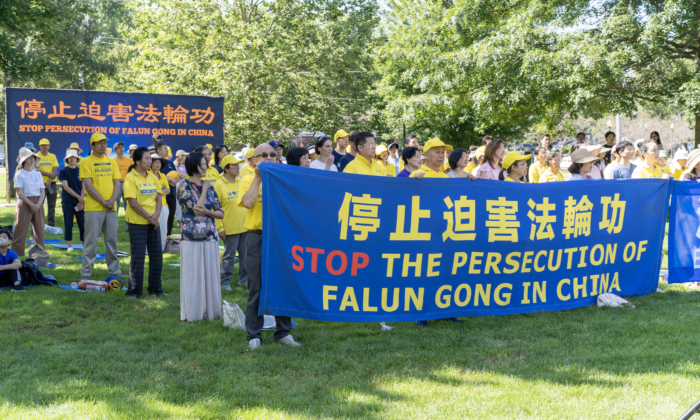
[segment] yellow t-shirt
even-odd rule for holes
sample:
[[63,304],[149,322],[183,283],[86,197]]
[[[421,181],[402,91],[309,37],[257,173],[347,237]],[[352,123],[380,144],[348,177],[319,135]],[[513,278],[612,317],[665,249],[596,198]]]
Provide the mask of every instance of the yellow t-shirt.
[[226,235],[233,235],[242,233],[246,231],[245,224],[247,213],[247,208],[238,206],[239,201],[239,192],[241,184],[240,180],[236,179],[234,183],[229,182],[223,175],[218,182],[214,185],[214,189],[221,203],[224,214],[224,219],[215,219],[218,232],[224,231]]
[[440,171],[443,172],[447,173],[447,170],[450,169],[451,169],[447,160],[447,158],[445,158],[445,160],[443,164],[441,166]]
[[466,166],[465,172],[470,173],[470,175],[477,166],[470,160],[468,163],[467,168]]
[[425,173],[424,177],[427,178],[449,178],[449,176],[445,173],[441,171],[437,172],[425,165],[422,165],[421,168],[411,173],[410,177],[414,178],[417,174],[421,173]]
[[[210,185],[213,186],[220,178],[220,176],[218,172],[215,168],[209,167],[205,175],[202,179],[202,181],[210,181]],[[186,178],[186,179],[190,179],[189,174]]]
[[[150,214],[155,213],[157,207],[156,202],[156,198],[158,194],[162,194],[159,181],[154,174],[148,172],[146,179],[134,169],[125,176],[124,189],[124,194],[125,198],[135,198],[141,207]],[[144,225],[150,224],[146,218],[137,213],[132,206],[127,206],[126,215],[126,221],[133,224]]]
[[[114,192],[114,181],[120,179],[120,173],[116,162],[111,158],[104,156],[99,158],[94,155],[91,155],[81,161],[79,176],[81,180],[91,178],[93,186],[104,200],[109,200]],[[85,202],[85,211],[107,211],[107,208],[86,193]],[[112,211],[117,211],[117,206],[112,207]]]
[[260,184],[257,201],[253,207],[249,209],[246,208],[241,201],[243,197],[249,189],[255,176],[253,175],[249,175],[241,180],[241,184],[239,188],[239,196],[238,206],[244,208],[247,212],[244,226],[246,230],[263,230],[263,221],[262,217],[263,213],[262,194],[262,183]]
[[524,182],[519,180],[517,181],[513,180],[507,176],[505,178],[506,183],[507,182],[517,182],[522,183]]
[[529,168],[529,176],[528,178],[530,183],[536,183],[540,182],[541,175],[546,171],[547,167],[540,164],[540,162],[536,160]]
[[134,164],[132,158],[128,157],[120,158],[115,156],[114,160],[117,164],[120,174],[120,179],[123,183],[124,182],[130,166]]
[[255,168],[252,167],[246,163],[246,164],[241,167],[239,175],[241,179],[248,175],[254,174],[255,172]]
[[348,164],[343,171],[345,173],[350,173],[366,175],[385,176],[385,171],[383,166],[377,161],[373,159],[372,160],[371,164],[367,159],[362,156],[358,154],[353,161]]
[[679,162],[674,162],[671,166],[672,175],[675,180],[680,180],[680,178],[683,173],[686,169],[686,168],[680,166]]
[[539,183],[552,182],[563,181],[565,180],[563,174],[559,171],[555,174],[552,173],[550,168],[547,168],[541,175],[539,180],[538,181]]
[[388,177],[396,177],[396,167],[392,164],[389,163],[385,166],[382,162],[378,160],[378,161],[383,168],[384,170],[384,175]]
[[647,178],[662,178],[663,172],[660,167],[654,165],[654,167],[650,167],[643,161],[638,161],[639,164],[634,171],[631,176],[632,179]]
[[[154,175],[159,181],[161,192],[162,194],[162,188],[166,188],[170,189],[171,188],[167,180],[167,179],[166,175],[161,172],[159,172],[157,176],[151,171],[149,172]],[[165,194],[162,197],[162,203],[163,207],[167,207],[166,198]]]
[[[41,157],[40,158],[36,165],[39,169],[45,172],[52,172],[54,167],[57,168],[59,167],[57,159],[55,155],[49,152],[45,157],[40,150],[37,154]],[[43,176],[44,183],[48,182],[49,176]]]

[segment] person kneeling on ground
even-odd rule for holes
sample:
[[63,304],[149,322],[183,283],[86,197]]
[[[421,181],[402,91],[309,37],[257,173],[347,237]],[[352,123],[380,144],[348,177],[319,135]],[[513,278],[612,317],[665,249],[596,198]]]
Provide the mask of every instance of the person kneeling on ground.
[[5,287],[12,286],[14,291],[25,291],[22,285],[19,270],[22,266],[17,253],[8,248],[12,239],[12,235],[8,230],[0,230],[0,287]]

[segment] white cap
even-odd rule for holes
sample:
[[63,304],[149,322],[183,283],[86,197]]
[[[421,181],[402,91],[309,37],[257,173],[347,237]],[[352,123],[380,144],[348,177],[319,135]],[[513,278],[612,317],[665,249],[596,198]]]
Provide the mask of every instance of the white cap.
[[684,159],[688,160],[688,153],[687,151],[683,149],[679,149],[675,154],[674,158],[675,160]]

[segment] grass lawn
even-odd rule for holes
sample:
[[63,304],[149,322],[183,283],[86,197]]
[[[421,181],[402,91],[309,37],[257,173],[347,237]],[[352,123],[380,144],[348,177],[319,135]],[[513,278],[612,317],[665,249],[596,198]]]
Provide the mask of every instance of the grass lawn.
[[[467,318],[463,324],[436,322],[422,330],[409,323],[396,323],[392,332],[382,332],[377,324],[332,323],[300,320],[292,335],[304,346],[296,350],[273,342],[272,332],[264,332],[264,346],[255,352],[248,351],[244,332],[225,329],[220,320],[180,325],[179,316],[179,269],[167,264],[178,262],[178,256],[166,255],[163,276],[167,298],[145,296],[137,301],[124,298],[124,292],[80,293],[52,287],[33,287],[23,293],[1,292],[0,419],[101,419],[128,418],[255,419],[300,418],[423,419],[676,419],[700,397],[700,333],[700,294],[678,286],[665,287],[666,293],[631,299],[636,309],[584,308],[566,311],[495,317]],[[79,252],[67,253],[48,246],[52,262],[68,266],[44,270],[66,285],[79,277]],[[237,285],[232,292],[223,292],[223,298],[244,306],[248,292]],[[12,224],[13,209],[0,207],[0,225]],[[107,278],[108,274],[104,263],[95,265],[93,279]],[[127,233],[119,231],[119,249],[129,251]],[[122,259],[122,271],[128,272],[129,258]]]

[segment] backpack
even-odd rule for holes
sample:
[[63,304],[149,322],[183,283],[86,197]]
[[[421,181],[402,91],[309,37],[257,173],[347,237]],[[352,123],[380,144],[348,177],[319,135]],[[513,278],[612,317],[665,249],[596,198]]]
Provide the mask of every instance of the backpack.
[[56,279],[52,276],[45,276],[39,271],[37,263],[34,259],[29,258],[22,261],[22,266],[19,270],[21,280],[23,286],[38,285],[56,285],[57,283]]

